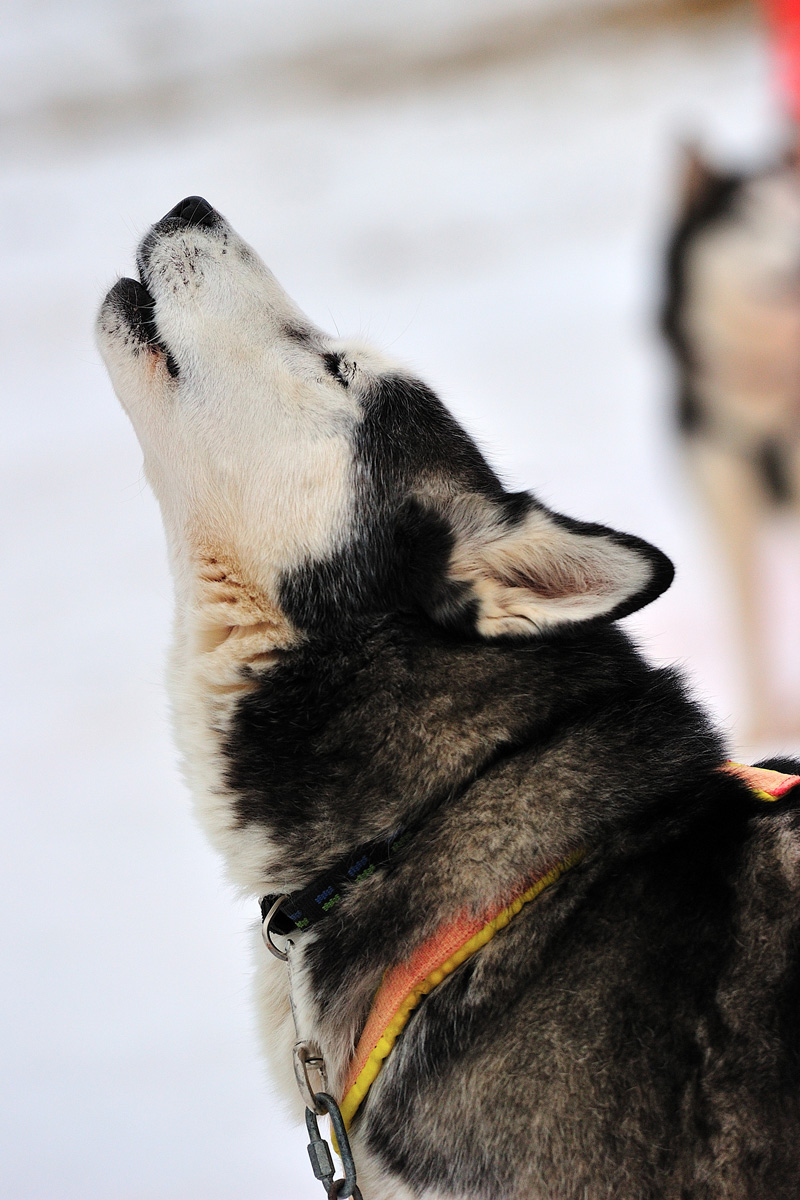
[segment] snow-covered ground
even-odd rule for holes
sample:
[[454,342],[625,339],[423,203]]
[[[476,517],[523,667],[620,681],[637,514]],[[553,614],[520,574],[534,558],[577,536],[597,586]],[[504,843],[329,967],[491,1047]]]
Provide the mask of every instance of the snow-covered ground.
[[[406,87],[394,72],[388,87],[294,89],[288,98],[240,89],[205,101],[200,119],[143,108],[141,118],[61,129],[35,114],[64,91],[46,78],[60,58],[42,33],[41,79],[6,109],[4,164],[0,176],[2,289],[3,688],[2,989],[2,1193],[11,1200],[281,1200],[322,1195],[308,1168],[302,1132],[287,1125],[262,1077],[249,1010],[248,981],[254,907],[235,900],[194,824],[171,746],[161,679],[170,618],[170,588],[156,506],[143,485],[138,448],[92,346],[95,307],[115,274],[131,272],[133,245],[151,222],[189,192],[205,194],[260,251],[305,310],[324,327],[369,334],[436,385],[515,486],[530,486],[561,511],[639,533],[669,551],[679,567],[673,591],[629,624],[652,657],[681,661],[717,717],[731,726],[742,705],[725,596],[706,528],[694,509],[670,437],[667,372],[653,329],[656,261],[667,215],[675,137],[699,130],[720,155],[750,159],[777,139],[762,47],[745,14],[705,22],[609,29],[549,42],[525,55],[431,74]],[[108,73],[118,43],[87,21],[82,93],[103,92],[90,64]],[[170,61],[159,35],[157,6],[127,6],[154,61]],[[332,18],[308,0],[300,7],[312,24]],[[244,48],[247,4],[235,5]],[[36,45],[20,24],[20,55]],[[198,9],[210,30],[212,3]],[[234,54],[225,32],[219,54]]]

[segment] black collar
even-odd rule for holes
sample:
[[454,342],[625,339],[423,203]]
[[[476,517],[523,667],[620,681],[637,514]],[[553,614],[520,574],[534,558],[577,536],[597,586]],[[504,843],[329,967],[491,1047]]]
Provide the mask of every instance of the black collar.
[[[270,932],[285,936],[297,930],[305,931],[325,917],[342,899],[344,885],[359,882],[369,877],[380,867],[391,861],[412,837],[412,831],[402,827],[389,836],[363,844],[350,852],[300,891],[286,896],[273,915],[270,922]],[[263,922],[281,894],[262,896],[260,903]]]

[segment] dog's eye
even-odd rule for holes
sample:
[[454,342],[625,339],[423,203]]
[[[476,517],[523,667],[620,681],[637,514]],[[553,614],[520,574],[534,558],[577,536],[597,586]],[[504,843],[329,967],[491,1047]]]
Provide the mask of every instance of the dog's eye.
[[346,358],[342,353],[328,352],[322,355],[323,362],[328,373],[339,382],[345,386],[349,386],[354,374],[356,366],[355,362]]

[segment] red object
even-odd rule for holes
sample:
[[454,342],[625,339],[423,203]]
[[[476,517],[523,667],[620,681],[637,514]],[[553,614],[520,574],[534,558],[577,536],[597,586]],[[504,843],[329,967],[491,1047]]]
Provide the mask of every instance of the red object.
[[771,35],[776,81],[783,103],[792,117],[800,123],[800,0],[762,0],[763,5]]

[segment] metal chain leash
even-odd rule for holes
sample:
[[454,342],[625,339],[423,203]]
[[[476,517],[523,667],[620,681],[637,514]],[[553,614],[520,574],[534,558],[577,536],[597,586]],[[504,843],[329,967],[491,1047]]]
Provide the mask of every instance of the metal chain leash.
[[330,1148],[320,1132],[316,1113],[307,1107],[305,1116],[310,1142],[307,1149],[315,1177],[321,1181],[329,1200],[363,1200],[356,1181],[356,1170],[345,1126],[338,1104],[328,1093],[320,1092],[314,1095],[315,1106],[328,1114],[335,1134],[338,1151],[344,1170],[344,1179],[336,1179]]
[[[270,921],[285,897],[281,895],[262,916],[262,934],[265,944],[272,954],[287,964],[289,975],[289,999],[298,1039],[294,1047],[294,1067],[297,1084],[306,1105],[305,1119],[310,1140],[307,1150],[315,1177],[321,1181],[329,1200],[364,1200],[357,1185],[356,1170],[346,1129],[338,1103],[327,1091],[327,1072],[323,1056],[317,1044],[300,1038],[292,982],[294,941],[287,936],[283,950],[274,943],[271,936]],[[325,1114],[329,1116],[335,1137],[337,1149],[344,1169],[344,1178],[337,1179],[329,1145],[320,1133],[317,1117]]]

